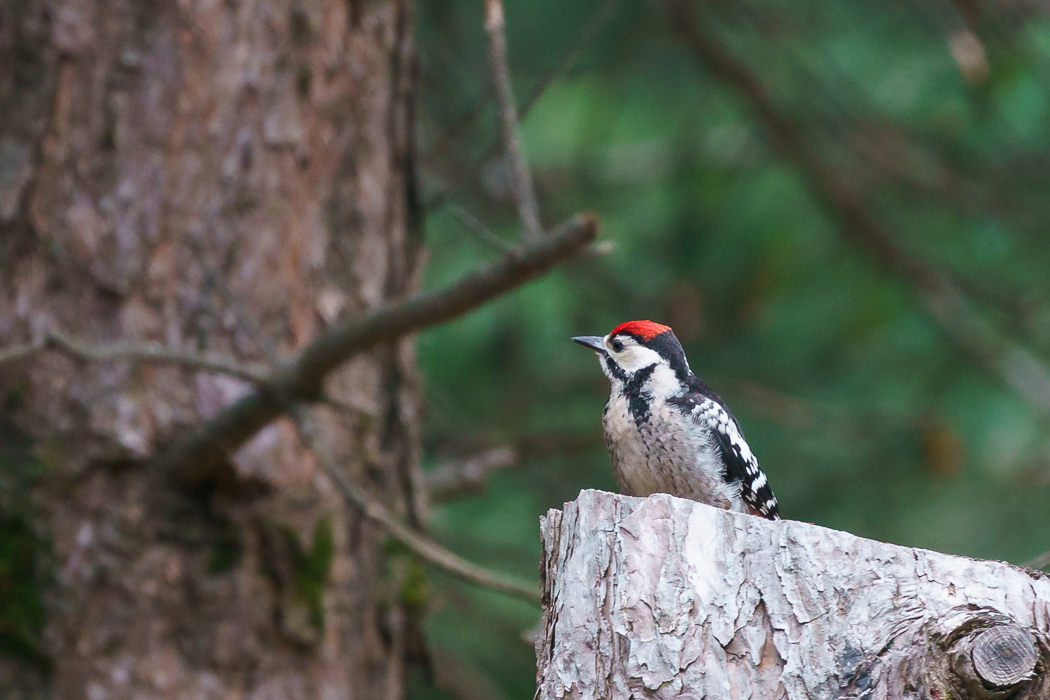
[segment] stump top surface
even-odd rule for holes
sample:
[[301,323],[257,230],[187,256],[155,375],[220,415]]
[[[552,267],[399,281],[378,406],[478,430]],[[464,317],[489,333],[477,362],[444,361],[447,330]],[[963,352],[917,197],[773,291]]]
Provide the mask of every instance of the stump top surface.
[[1000,625],[983,631],[976,637],[972,652],[972,658],[975,669],[983,681],[989,684],[1001,687],[1014,685],[1029,677],[1035,668],[1038,656],[1034,641],[1027,631],[1019,627],[1011,625]]

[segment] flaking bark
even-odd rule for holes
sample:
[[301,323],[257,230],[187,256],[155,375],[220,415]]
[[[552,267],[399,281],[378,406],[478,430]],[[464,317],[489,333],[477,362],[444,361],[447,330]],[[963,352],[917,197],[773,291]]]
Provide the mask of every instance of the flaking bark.
[[543,518],[544,631],[537,641],[539,698],[837,699],[972,698],[1012,697],[1028,700],[1050,696],[1047,632],[1050,627],[1050,580],[1041,573],[1008,565],[882,543],[801,522],[773,522],[663,495],[640,499],[587,490],[575,501]]

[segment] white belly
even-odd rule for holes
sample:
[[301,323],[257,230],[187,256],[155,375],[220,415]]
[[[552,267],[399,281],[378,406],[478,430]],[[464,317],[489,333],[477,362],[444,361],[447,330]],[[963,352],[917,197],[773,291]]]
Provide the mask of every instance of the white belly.
[[618,395],[611,398],[603,419],[603,425],[618,488],[627,495],[644,497],[656,493],[666,493],[724,508],[743,510],[739,488],[726,484],[722,476],[723,466],[714,446],[700,437],[701,433],[693,425],[684,425],[679,413],[673,411],[661,400],[650,402],[651,416],[639,427],[629,412],[627,399]]

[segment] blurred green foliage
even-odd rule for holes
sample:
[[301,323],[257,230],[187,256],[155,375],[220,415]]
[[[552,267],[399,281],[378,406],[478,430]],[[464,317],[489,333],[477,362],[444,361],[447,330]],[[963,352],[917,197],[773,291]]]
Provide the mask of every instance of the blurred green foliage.
[[[434,535],[460,553],[497,569],[534,577],[539,553],[537,517],[588,487],[613,488],[598,422],[608,388],[592,355],[568,342],[571,335],[604,333],[621,320],[650,317],[675,327],[695,371],[723,395],[736,412],[780,499],[783,515],[900,544],[1020,563],[1050,547],[1050,443],[1047,416],[980,363],[927,314],[912,286],[853,244],[797,165],[776,155],[762,121],[741,94],[694,62],[669,27],[661,3],[538,0],[506,3],[510,63],[520,101],[575,47],[579,55],[546,88],[521,126],[547,226],[583,209],[598,211],[614,253],[578,261],[460,321],[423,334],[418,343],[431,410],[425,426],[430,465],[490,445],[515,444],[525,457],[519,468],[491,476],[486,495],[434,508]],[[806,148],[847,183],[896,243],[965,290],[985,325],[1050,363],[1050,149],[1050,19],[1023,8],[928,2],[859,3],[750,1],[697,3],[698,26],[759,78],[778,109],[806,133]],[[499,137],[479,1],[425,1],[418,4],[424,194],[427,200],[428,285],[438,285],[497,255],[457,215],[466,210],[508,241],[520,233],[501,160],[484,156]],[[432,643],[452,653],[469,672],[486,678],[511,698],[532,695],[535,657],[520,635],[537,620],[536,611],[499,595],[462,586],[435,573],[428,632]],[[609,17],[584,47],[577,44],[602,11]],[[415,683],[414,697],[455,697]]]

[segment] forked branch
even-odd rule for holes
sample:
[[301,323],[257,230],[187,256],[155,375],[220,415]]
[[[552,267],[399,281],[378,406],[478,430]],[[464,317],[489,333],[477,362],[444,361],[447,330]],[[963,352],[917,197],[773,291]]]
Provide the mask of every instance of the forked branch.
[[158,457],[159,466],[184,487],[198,487],[213,482],[227,462],[227,457],[273,420],[287,412],[287,406],[295,402],[316,402],[321,396],[324,382],[330,373],[349,358],[422,329],[450,320],[538,277],[560,262],[574,255],[596,237],[598,218],[591,214],[578,215],[547,236],[527,247],[517,248],[495,264],[467,275],[441,291],[419,295],[400,303],[378,309],[364,316],[333,326],[267,377],[246,396],[179,440]]

